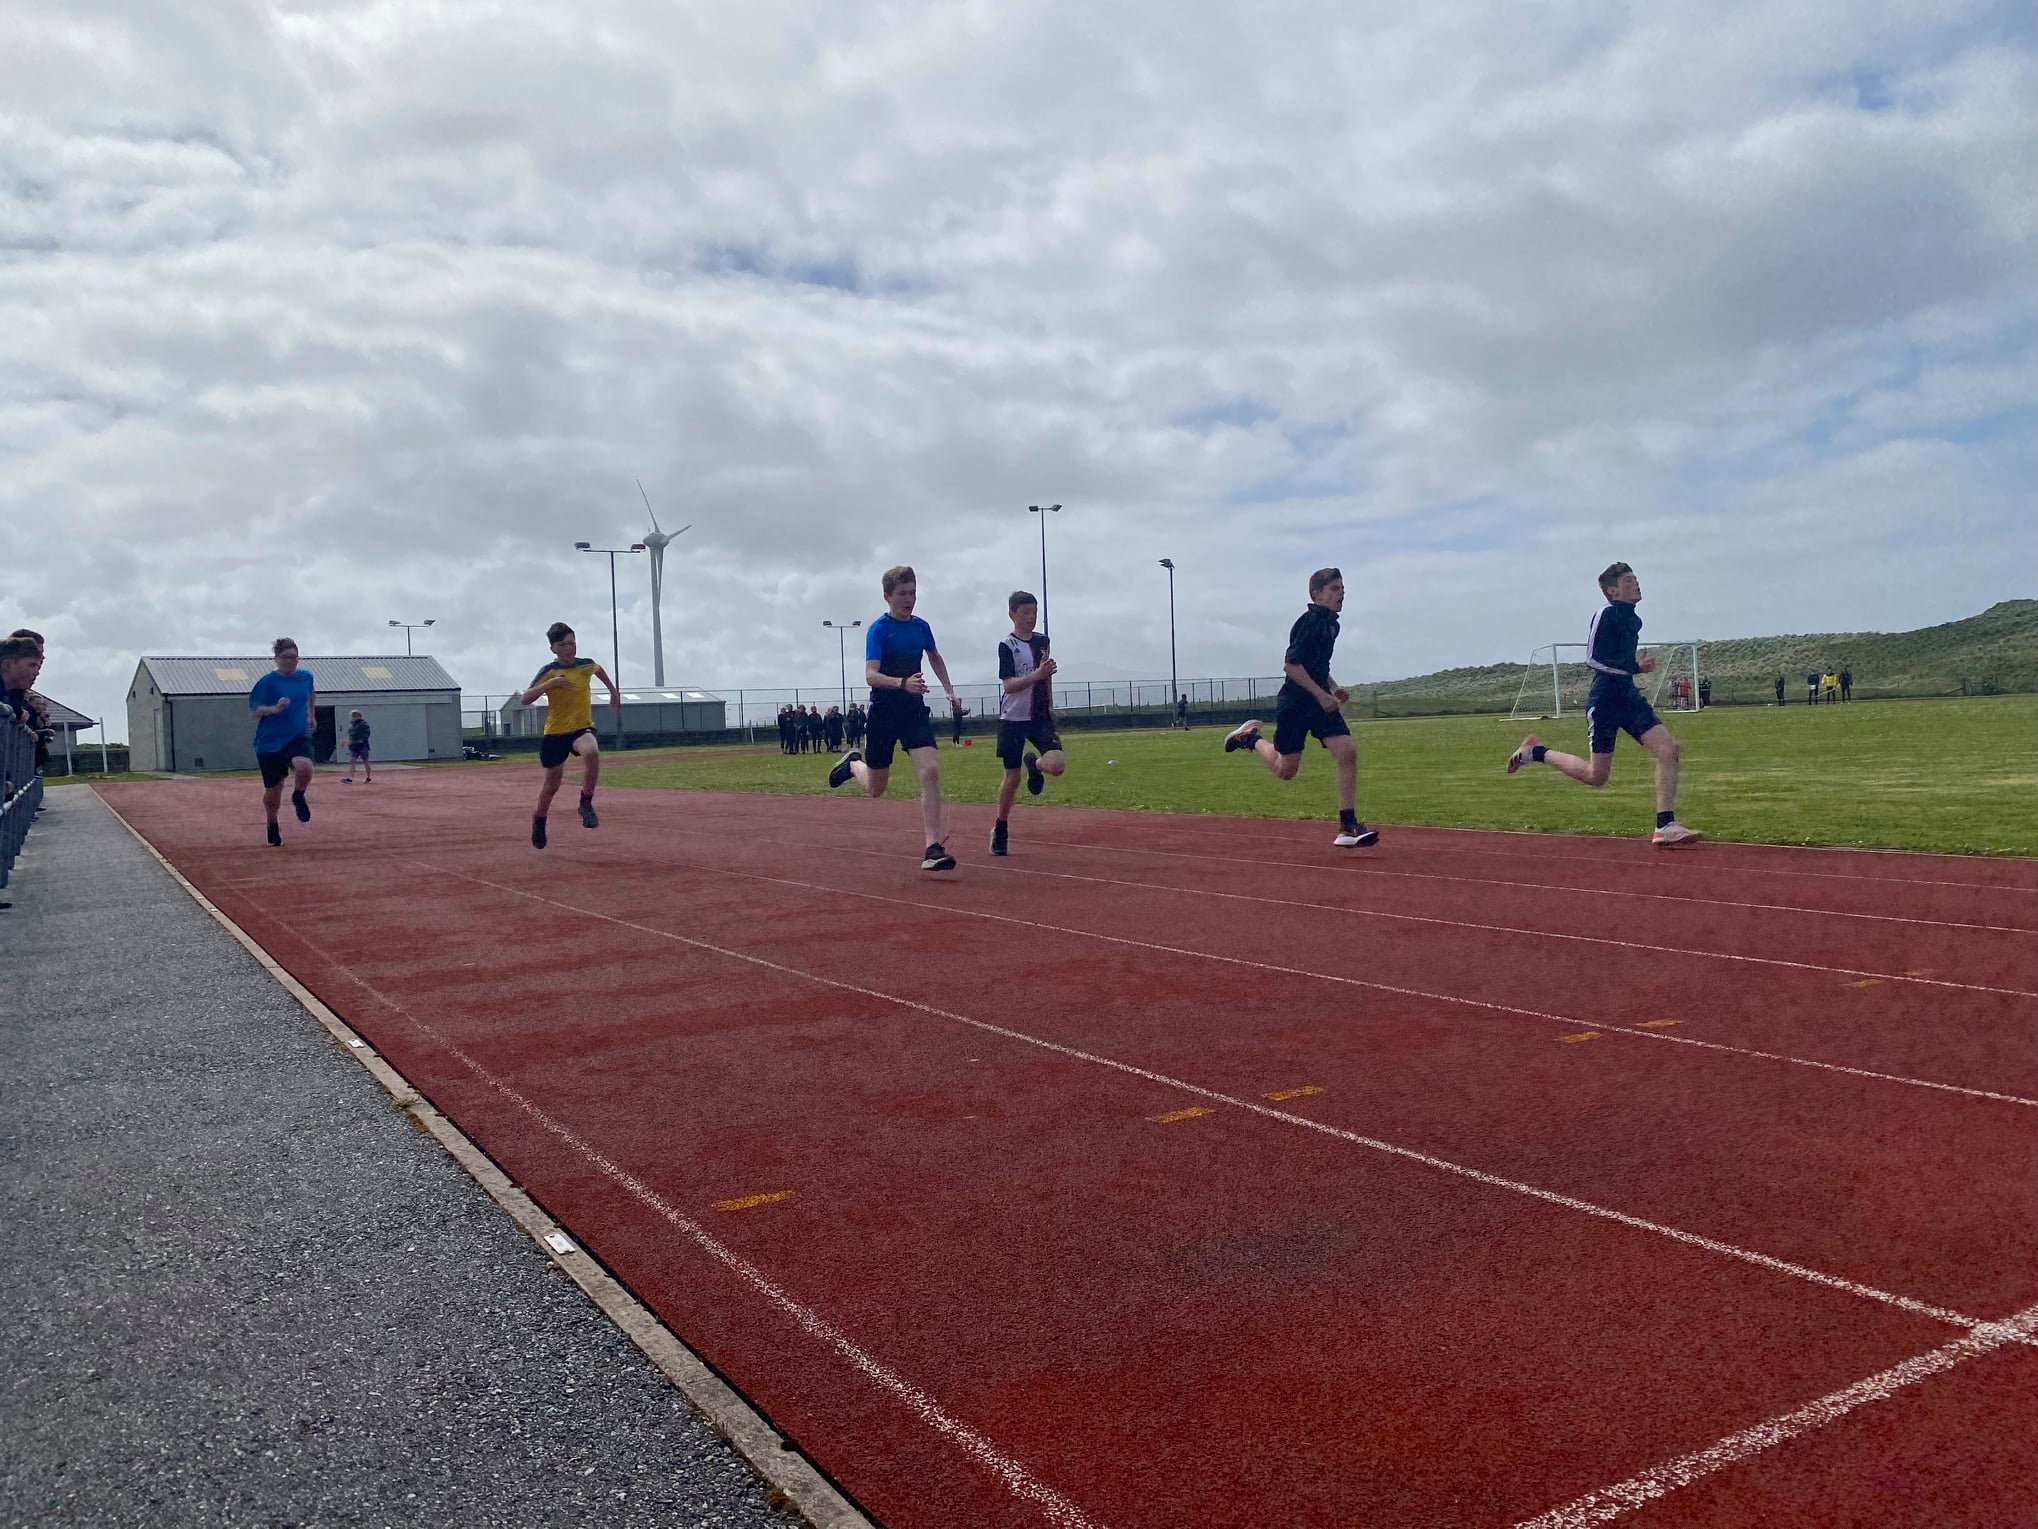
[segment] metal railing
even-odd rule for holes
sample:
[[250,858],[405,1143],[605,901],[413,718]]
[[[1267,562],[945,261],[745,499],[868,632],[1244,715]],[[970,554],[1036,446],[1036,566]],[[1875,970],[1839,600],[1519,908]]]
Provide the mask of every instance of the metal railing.
[[37,763],[37,732],[15,720],[11,710],[0,714],[0,887],[7,886],[12,867],[43,799],[43,778]]
[[[1056,717],[1080,725],[1106,725],[1115,718],[1134,725],[1168,717],[1173,710],[1168,680],[1065,681],[1057,678],[1053,686]],[[778,713],[783,706],[826,709],[843,705],[844,691],[839,684],[795,687],[686,687],[687,692],[702,691],[723,703],[725,735],[775,736]],[[1283,682],[1281,676],[1183,679],[1174,693],[1186,698],[1191,722],[1201,721],[1219,713],[1270,701]],[[516,698],[509,693],[462,696],[462,726],[468,740],[501,741],[512,735],[502,707]],[[972,721],[995,720],[1002,688],[996,683],[958,684],[957,691]],[[947,698],[936,687],[927,699],[938,723],[950,720]],[[868,690],[859,683],[848,687],[848,701],[868,704]],[[604,709],[597,703],[598,720],[606,726]]]

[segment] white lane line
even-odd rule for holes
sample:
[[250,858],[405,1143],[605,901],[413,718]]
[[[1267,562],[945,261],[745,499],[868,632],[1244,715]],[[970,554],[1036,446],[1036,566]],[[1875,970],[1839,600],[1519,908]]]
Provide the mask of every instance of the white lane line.
[[1791,1440],[1825,1427],[1859,1408],[1894,1396],[1898,1391],[2014,1342],[2030,1343],[2038,1332],[2038,1305],[1999,1321],[1986,1323],[1934,1351],[1910,1359],[1788,1412],[1748,1427],[1701,1449],[1662,1463],[1615,1484],[1593,1491],[1517,1525],[1515,1529],[1576,1529],[1609,1522],[1695,1482]]
[[1091,844],[1078,841],[1042,839],[1028,836],[1026,843],[1104,853],[1137,855],[1296,869],[1338,876],[1363,875],[1612,898],[1624,901],[1647,900],[1868,921],[2038,937],[2038,929],[1788,905],[1754,903],[1743,900],[1553,884],[1398,870],[1380,863],[1355,857],[1335,866],[1321,861],[1305,862]]
[[[1716,854],[1708,851],[1694,869],[1725,874],[1777,875],[1876,883],[1893,886],[1937,886],[1991,893],[2004,892],[2038,896],[2038,886],[1897,876],[1862,875],[1721,862]],[[1613,868],[1636,868],[1656,864],[1661,855],[1646,859],[1620,855],[1577,855],[1512,849],[1430,848],[1423,851],[1433,854],[1566,862]],[[1530,831],[1449,828],[1437,825],[1381,825],[1414,834],[1441,833],[1496,834],[1563,843],[1580,836]],[[1932,852],[1857,849],[1843,846],[1770,846],[1715,840],[1711,849],[1732,848],[1771,849],[1792,853],[1869,854],[1903,855]],[[1232,838],[1265,843],[1263,836],[1212,827],[1187,831],[1201,838]],[[1268,819],[1269,827],[1297,822],[1293,819]]]
[[[996,1476],[1010,1493],[1038,1508],[1056,1529],[1100,1529],[1078,1507],[944,1409],[933,1397],[866,1351],[644,1183],[486,1067],[439,1030],[295,930],[299,942],[365,992],[397,1013],[555,1138],[751,1287],[803,1330],[913,1412],[925,1425],[957,1445],[967,1457]],[[440,871],[488,886],[498,885],[456,872]]]
[[[1972,1329],[1986,1324],[1977,1318],[1725,1242],[1467,1166],[1128,1063],[969,1016],[604,913],[457,870],[389,852],[388,857],[439,875],[452,876],[548,906],[833,988],[938,1017],[1069,1058],[1105,1068],[1479,1183],[1654,1235],[1947,1324]],[[920,909],[932,906],[865,893],[846,894],[827,886],[674,860],[674,865],[763,882],[793,886],[834,896],[848,895]]]
[[[999,874],[1024,874],[1186,896],[1241,901],[1293,910],[1325,911],[1349,916],[1605,946],[1660,954],[1764,966],[2021,998],[2038,998],[2038,991],[1957,982],[1924,976],[1846,968],[1815,963],[1641,942],[1598,936],[1315,903],[1245,894],[1080,875],[1074,873],[1025,870],[1006,865],[998,867]],[[842,852],[881,857],[881,852],[837,845]],[[765,841],[811,849],[811,841]]]
[[[1473,1008],[1487,1012],[1533,1018],[1567,1026],[1589,1025],[1595,1030],[1804,1067],[1854,1077],[2038,1109],[2038,1098],[1968,1087],[1721,1043],[1659,1030],[1649,1030],[1533,1009],[1330,973],[1322,973],[1203,951],[1152,944],[1125,937],[1027,921],[1028,927],[1278,973],[1305,976],[1342,985]],[[917,907],[958,915],[1011,923],[1011,917],[948,904],[913,903]],[[897,856],[835,843],[826,846],[830,851],[897,860]],[[1057,876],[1068,874],[1030,871],[1005,864],[998,873]],[[812,841],[803,841],[798,847],[812,849]],[[1144,883],[1112,883],[1143,888]]]

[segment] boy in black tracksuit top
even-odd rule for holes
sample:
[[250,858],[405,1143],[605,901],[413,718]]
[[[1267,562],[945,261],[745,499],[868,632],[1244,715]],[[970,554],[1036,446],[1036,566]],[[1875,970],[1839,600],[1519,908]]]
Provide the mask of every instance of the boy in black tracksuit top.
[[1651,842],[1664,848],[1696,842],[1702,835],[1677,823],[1674,810],[1681,748],[1634,683],[1634,676],[1655,671],[1655,660],[1637,649],[1642,622],[1634,608],[1641,597],[1640,582],[1629,565],[1618,561],[1603,571],[1598,580],[1607,604],[1593,617],[1588,634],[1588,666],[1594,671],[1587,709],[1591,762],[1546,748],[1532,733],[1507,760],[1510,775],[1527,763],[1543,762],[1590,787],[1603,787],[1610,775],[1614,746],[1619,732],[1625,730],[1656,758],[1656,821]]
[[1307,737],[1317,736],[1336,761],[1340,818],[1335,847],[1364,847],[1376,844],[1379,836],[1356,817],[1356,748],[1341,710],[1350,694],[1330,677],[1329,666],[1346,591],[1338,568],[1317,569],[1309,581],[1310,604],[1292,628],[1284,666],[1286,680],[1277,698],[1274,741],[1261,738],[1262,722],[1248,721],[1224,737],[1224,752],[1251,750],[1279,780],[1291,780],[1298,771]]
[[1051,680],[1056,668],[1046,636],[1037,632],[1038,603],[1030,593],[1016,590],[1008,598],[1008,610],[1014,626],[1011,634],[1000,642],[998,662],[1001,688],[998,752],[1005,769],[990,846],[992,855],[1008,854],[1008,820],[1024,767],[1028,792],[1039,796],[1048,776],[1061,776],[1066,761],[1053,717]]

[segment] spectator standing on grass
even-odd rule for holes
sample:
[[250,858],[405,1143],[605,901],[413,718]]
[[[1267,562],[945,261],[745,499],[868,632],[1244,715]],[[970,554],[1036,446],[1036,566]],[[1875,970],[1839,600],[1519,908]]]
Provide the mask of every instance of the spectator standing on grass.
[[831,706],[828,710],[825,721],[826,746],[829,751],[839,752],[843,747],[845,724],[843,713],[839,707]]
[[1709,707],[1712,685],[1709,677],[1702,677],[1699,682],[1698,691],[1698,702],[1701,709]]
[[1820,677],[1818,671],[1812,671],[1807,674],[1808,692],[1808,704],[1816,705],[1819,699]]
[[920,671],[923,661],[932,668],[958,713],[962,708],[928,622],[916,615],[917,579],[911,566],[901,565],[887,570],[880,581],[888,609],[867,628],[865,678],[870,687],[868,750],[850,749],[829,772],[828,785],[835,789],[853,780],[872,799],[884,795],[895,751],[903,749],[918,775],[926,843],[920,867],[932,871],[952,871],[957,863],[943,844],[943,807],[937,750],[926,699],[928,684]]
[[1188,699],[1186,694],[1178,694],[1176,701],[1175,714],[1175,726],[1183,730],[1187,730],[1189,726],[1188,713]]
[[1822,698],[1825,703],[1837,703],[1839,696],[1838,677],[1835,671],[1829,669],[1823,674],[1822,687]]
[[781,752],[788,755],[792,754],[791,737],[791,709],[789,705],[781,705],[776,716],[776,723],[780,742]]
[[1840,672],[1838,678],[1840,698],[1843,702],[1851,702],[1851,690],[1852,678],[1850,670],[1843,668]]
[[354,766],[360,765],[365,773],[365,783],[372,783],[372,762],[370,756],[370,741],[371,727],[359,709],[350,711],[347,740],[348,763],[341,783],[352,783]]
[[285,779],[292,779],[291,805],[300,824],[310,822],[311,814],[306,794],[313,777],[313,745],[310,728],[315,706],[315,680],[312,672],[301,667],[298,646],[292,638],[278,637],[271,646],[276,668],[256,681],[249,694],[248,705],[258,722],[253,744],[262,781],[267,844],[277,847],[282,845],[278,814]]
[[1307,739],[1313,735],[1331,752],[1336,767],[1339,825],[1334,847],[1367,847],[1378,842],[1378,834],[1358,818],[1355,811],[1357,764],[1355,744],[1342,711],[1351,694],[1331,678],[1329,664],[1340,629],[1339,618],[1346,596],[1340,569],[1330,566],[1313,572],[1308,583],[1310,604],[1292,626],[1284,662],[1285,680],[1276,699],[1274,740],[1261,737],[1262,722],[1251,719],[1224,736],[1224,752],[1250,750],[1278,780],[1292,780],[1298,772]]
[[1775,676],[1774,687],[1776,703],[1779,707],[1784,706],[1786,701],[1786,683],[1785,676],[1780,672]]
[[1617,736],[1624,729],[1656,759],[1656,821],[1651,842],[1664,848],[1696,842],[1701,835],[1676,822],[1675,809],[1681,747],[1635,684],[1635,676],[1655,671],[1655,660],[1638,649],[1641,620],[1635,609],[1641,597],[1640,581],[1628,564],[1616,561],[1601,573],[1598,582],[1607,604],[1594,616],[1588,631],[1587,662],[1594,675],[1587,703],[1590,761],[1548,749],[1531,733],[1506,762],[1510,775],[1530,763],[1544,763],[1589,787],[1602,788],[1609,778]]

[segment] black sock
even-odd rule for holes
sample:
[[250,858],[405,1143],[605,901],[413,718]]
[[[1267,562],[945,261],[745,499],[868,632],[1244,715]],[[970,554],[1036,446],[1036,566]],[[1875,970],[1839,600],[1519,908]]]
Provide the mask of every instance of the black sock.
[[1341,828],[1355,829],[1359,823],[1355,810],[1341,809],[1339,819]]
[[1531,748],[1530,757],[1532,762],[1544,762],[1547,749],[1543,744],[1536,744]]
[[589,803],[593,800],[593,792],[589,790],[583,790],[580,794],[579,801],[584,804]]
[[1674,811],[1659,811],[1656,815],[1656,827],[1660,829],[1676,821]]

